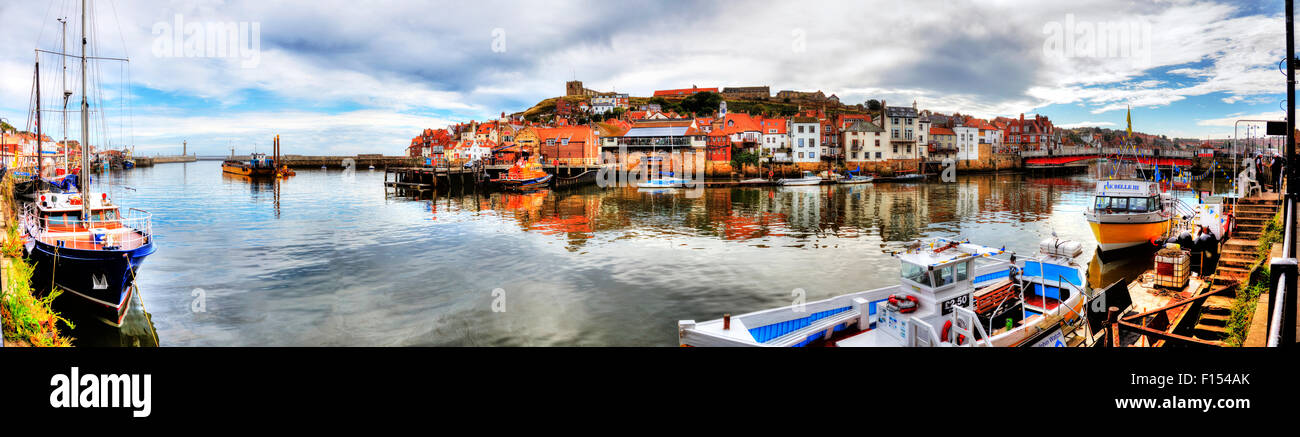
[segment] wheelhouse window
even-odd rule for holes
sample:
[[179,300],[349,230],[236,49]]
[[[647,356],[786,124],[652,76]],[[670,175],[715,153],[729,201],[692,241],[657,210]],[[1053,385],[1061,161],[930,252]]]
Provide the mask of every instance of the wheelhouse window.
[[1126,211],[1128,207],[1128,198],[1116,197],[1112,197],[1109,205],[1109,209],[1113,211]]
[[962,262],[955,266],[956,277],[956,281],[964,281],[968,279],[968,270],[967,262]]
[[928,270],[922,266],[906,262],[902,262],[901,276],[905,279],[927,286],[931,286],[932,284]]
[[117,210],[113,209],[107,209],[105,210],[97,210],[92,212],[93,220],[102,221],[117,220],[118,218]]
[[936,280],[937,280],[936,286],[941,286],[953,283],[953,274],[954,266],[946,266],[941,269],[937,270]]
[[1150,209],[1148,205],[1150,199],[1146,198],[1130,198],[1129,201],[1129,211],[1134,212],[1146,212]]

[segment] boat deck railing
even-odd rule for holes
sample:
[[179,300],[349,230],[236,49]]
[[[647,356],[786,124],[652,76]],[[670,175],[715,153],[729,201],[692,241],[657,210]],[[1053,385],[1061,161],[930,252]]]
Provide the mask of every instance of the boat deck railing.
[[152,214],[146,211],[130,207],[116,219],[84,220],[74,219],[66,222],[61,219],[41,218],[34,214],[28,215],[27,225],[35,225],[36,238],[45,244],[58,245],[60,241],[67,241],[69,236],[77,243],[90,243],[96,248],[102,249],[115,247],[129,250],[140,247],[148,243],[152,237]]

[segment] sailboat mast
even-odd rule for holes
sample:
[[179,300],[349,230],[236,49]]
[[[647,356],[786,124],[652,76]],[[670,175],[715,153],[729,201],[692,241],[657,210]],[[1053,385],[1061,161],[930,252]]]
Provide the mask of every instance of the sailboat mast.
[[61,113],[62,139],[63,148],[65,152],[64,159],[64,165],[65,171],[71,168],[70,155],[70,149],[68,144],[67,129],[67,106],[71,93],[67,88],[66,47],[66,34],[67,22],[66,17],[57,19],[61,24],[62,34],[61,41],[60,62],[62,70],[61,79],[61,87],[63,95],[63,103]]
[[[89,140],[88,136],[89,128],[86,69],[87,65],[86,50],[87,41],[86,28],[86,1],[82,0],[81,21],[81,56],[80,54],[82,95],[81,104],[81,169],[79,183],[83,196],[89,196]],[[85,199],[82,203],[82,217],[87,220],[90,218],[89,199]]]
[[36,160],[36,177],[42,177],[41,167],[42,149],[42,137],[41,108],[40,104],[41,98],[40,93],[39,55],[35,63],[36,113],[35,115],[37,151]]

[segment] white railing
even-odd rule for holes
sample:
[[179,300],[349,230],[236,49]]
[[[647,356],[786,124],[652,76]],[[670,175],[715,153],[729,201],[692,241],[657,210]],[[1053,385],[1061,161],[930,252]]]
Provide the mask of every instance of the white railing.
[[120,217],[112,219],[103,219],[81,220],[78,212],[77,217],[39,217],[33,208],[29,208],[25,216],[24,225],[34,230],[34,238],[44,243],[57,246],[71,236],[74,242],[81,243],[91,242],[101,244],[104,249],[120,248],[129,250],[148,244],[152,237],[152,226],[151,213],[131,207],[124,215],[119,211]]

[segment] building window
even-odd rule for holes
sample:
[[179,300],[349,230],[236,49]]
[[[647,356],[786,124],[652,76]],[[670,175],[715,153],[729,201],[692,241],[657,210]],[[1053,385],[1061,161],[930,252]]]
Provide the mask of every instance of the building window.
[[812,147],[816,147],[817,143],[815,138],[813,139],[809,139],[809,146]]
[[876,152],[875,154],[875,158],[877,159],[881,159],[882,157],[882,153],[880,152]]
[[875,145],[876,147],[880,147],[880,140],[878,139],[875,140]]
[[899,125],[899,119],[895,118],[892,119],[892,124],[895,125]]
[[799,152],[798,155],[799,158],[802,159],[804,158],[804,152]]
[[804,126],[798,126],[798,133],[804,133]]
[[809,158],[811,159],[815,159],[816,157],[816,152],[810,152],[809,154]]

